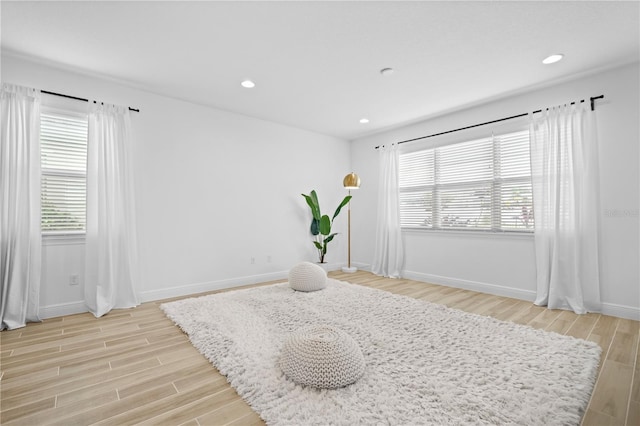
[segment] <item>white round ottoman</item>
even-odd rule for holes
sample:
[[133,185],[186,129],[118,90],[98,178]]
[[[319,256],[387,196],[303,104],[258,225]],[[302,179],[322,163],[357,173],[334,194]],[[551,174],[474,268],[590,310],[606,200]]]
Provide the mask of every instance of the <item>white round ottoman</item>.
[[299,384],[316,388],[331,389],[347,386],[358,380],[364,372],[365,366],[364,357],[358,344],[344,331],[328,325],[321,325],[304,328],[293,333],[286,339],[280,357],[280,366],[285,375],[293,381]]
[[309,262],[301,262],[292,268],[289,272],[289,284],[294,290],[308,292],[320,290],[325,288],[327,279],[326,271],[319,266]]

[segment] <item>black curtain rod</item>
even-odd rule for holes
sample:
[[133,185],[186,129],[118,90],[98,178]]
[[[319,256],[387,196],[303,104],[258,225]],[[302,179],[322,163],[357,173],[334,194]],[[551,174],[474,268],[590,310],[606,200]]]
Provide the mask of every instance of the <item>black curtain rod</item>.
[[[69,95],[62,94],[43,90],[39,91],[45,94],[57,96],[80,101],[89,102],[89,99],[82,98]],[[140,112],[139,109],[135,109],[130,107],[127,108],[131,111],[138,112]],[[92,102],[96,103],[96,100]]]
[[[397,144],[401,144],[415,141],[442,135],[468,129],[482,126],[512,119],[526,116],[530,113],[524,113],[498,119],[468,126],[452,130],[446,131],[402,141],[395,143]],[[598,95],[600,96],[590,97],[590,106],[592,111],[596,110],[594,101],[598,99],[603,99],[605,95]],[[534,115],[536,113],[542,112],[542,109],[533,111]],[[380,145],[375,147],[375,149],[379,149],[381,147]],[[576,103],[575,101],[570,103],[572,106]],[[586,100],[581,100],[578,102],[582,103]]]

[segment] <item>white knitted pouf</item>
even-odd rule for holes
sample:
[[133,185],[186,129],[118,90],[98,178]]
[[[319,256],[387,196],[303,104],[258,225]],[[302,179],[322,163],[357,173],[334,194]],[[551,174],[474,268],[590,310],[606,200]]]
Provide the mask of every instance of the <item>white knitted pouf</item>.
[[316,388],[333,389],[349,385],[358,380],[364,372],[365,366],[364,358],[360,348],[353,338],[343,331],[328,325],[321,325],[304,328],[293,333],[286,339],[280,357],[280,366],[286,377],[299,384]]
[[289,272],[289,284],[294,290],[308,292],[324,289],[326,286],[327,275],[325,270],[319,266],[309,262],[301,262],[292,268]]

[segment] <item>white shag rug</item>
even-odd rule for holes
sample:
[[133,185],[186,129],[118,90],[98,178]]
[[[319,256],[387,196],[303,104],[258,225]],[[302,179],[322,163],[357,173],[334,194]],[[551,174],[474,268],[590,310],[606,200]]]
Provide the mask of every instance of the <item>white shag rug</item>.
[[[601,348],[595,343],[464,312],[404,296],[329,279],[324,290],[309,293],[293,291],[286,283],[216,294],[166,303],[160,307],[189,337],[194,346],[214,364],[241,396],[269,425],[427,425],[489,424],[494,425],[578,425],[594,386]],[[340,389],[322,390],[300,386],[287,379],[278,366],[280,351],[287,334],[307,325],[328,324],[346,331],[361,347],[366,362],[365,373],[356,383]]]

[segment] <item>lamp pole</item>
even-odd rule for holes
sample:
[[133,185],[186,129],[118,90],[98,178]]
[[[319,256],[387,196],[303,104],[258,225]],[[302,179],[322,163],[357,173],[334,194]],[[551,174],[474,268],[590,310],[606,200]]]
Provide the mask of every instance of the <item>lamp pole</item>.
[[[348,263],[347,267],[343,267],[342,271],[346,273],[352,273],[357,271],[357,268],[351,266],[351,204],[351,198],[348,204]],[[360,178],[356,174],[352,172],[346,176],[343,181],[343,185],[348,191],[348,195],[351,196],[351,189],[358,189],[360,185]]]
[[[347,269],[350,270],[351,268],[351,258],[350,254],[351,254],[350,248],[351,238],[351,209],[350,207],[351,203],[349,199],[348,208],[348,265]],[[349,197],[351,195],[350,188],[348,192]]]

